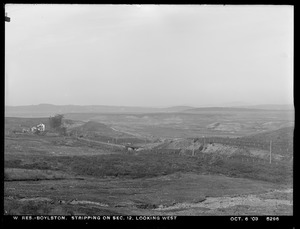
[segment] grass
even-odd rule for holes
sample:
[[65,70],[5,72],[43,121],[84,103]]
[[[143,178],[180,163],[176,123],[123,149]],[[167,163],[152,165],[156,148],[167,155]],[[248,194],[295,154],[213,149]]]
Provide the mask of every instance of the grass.
[[127,153],[112,154],[108,155],[86,156],[46,156],[39,158],[35,157],[35,162],[23,164],[21,160],[11,160],[5,161],[5,168],[18,168],[35,170],[57,170],[68,173],[70,172],[77,175],[84,176],[98,177],[101,178],[110,176],[115,177],[142,178],[147,178],[176,173],[177,172],[190,172],[201,173],[222,174],[233,177],[247,178],[257,180],[261,180],[276,183],[292,183],[293,174],[291,164],[269,164],[255,163],[247,161],[243,161],[236,159],[227,159],[210,155],[199,154],[198,157],[185,156],[170,152],[160,153],[150,151],[137,154]]
[[67,176],[67,174],[59,172],[60,171],[44,170],[33,169],[13,168],[6,168],[5,171],[4,181],[21,181],[40,180],[53,180],[70,178],[70,176]]
[[223,174],[233,177],[237,177],[253,179],[257,180],[270,181],[268,182],[287,184],[291,184],[293,180],[293,174],[292,167],[287,164],[282,164],[278,165],[272,164],[263,164],[259,163],[243,162],[235,160],[227,160],[220,164],[215,164],[213,168],[212,166],[209,170]]
[[[227,159],[201,153],[201,150],[196,152],[197,157],[188,156],[189,152],[184,155],[179,155],[179,152],[175,150],[165,150],[143,151],[139,153],[129,153],[104,144],[67,137],[54,137],[40,136],[24,135],[15,137],[15,140],[7,139],[5,146],[5,168],[14,168],[34,170],[58,170],[83,176],[102,177],[110,176],[117,177],[142,178],[153,177],[180,172],[210,173],[215,174],[223,174],[228,176],[246,178],[268,181],[276,183],[291,183],[293,175],[291,165],[287,164],[280,164],[280,165],[256,163],[234,159]],[[114,152],[114,154],[106,155],[81,155],[73,156],[76,147],[80,147],[84,152],[92,149],[100,153],[100,150],[107,152]],[[15,125],[17,121],[23,120],[22,125],[28,125],[39,120],[23,119],[7,119],[5,124]],[[52,151],[56,152],[60,150],[70,153],[68,156],[62,156],[49,155],[48,152]],[[86,126],[90,128],[109,128],[102,124],[97,126],[93,123]]]
[[93,148],[97,151],[99,147],[102,151],[111,151],[111,149],[103,149],[103,147],[92,142],[82,142],[79,140],[53,138],[43,138],[42,142],[33,142],[26,140],[18,142],[19,148],[15,148],[15,141],[7,142],[6,149],[6,153],[5,168],[14,168],[38,170],[58,170],[69,173],[69,172],[83,176],[104,177],[109,176],[118,177],[141,178],[153,177],[180,172],[191,172],[202,173],[223,174],[228,176],[246,178],[268,181],[278,183],[292,183],[292,165],[284,164],[269,164],[255,163],[238,158],[226,159],[215,155],[205,154],[200,151],[195,152],[197,157],[188,156],[189,152],[185,155],[180,155],[178,150],[157,149],[152,151],[142,151],[138,153],[132,153],[121,151],[107,155],[79,156],[56,156],[47,154],[47,149],[38,149],[48,143],[43,141],[49,140],[49,147],[58,147],[67,145],[70,147],[63,150],[73,150],[75,146],[81,145],[82,149],[88,150]]
[[16,159],[18,160],[9,160],[5,161],[5,168],[17,168],[30,169],[47,170],[52,169],[51,165],[44,161],[40,161],[31,163],[27,163],[25,164],[21,161],[23,160]]
[[78,156],[71,157],[47,158],[54,163],[60,163],[63,165],[68,165],[72,171],[79,175],[98,177],[113,176],[126,176],[132,178],[151,177],[168,174],[180,171],[192,171],[196,166],[191,158],[184,158],[180,156],[156,154],[150,153],[134,155],[125,153],[122,154],[106,155],[86,157]]
[[[32,182],[7,182],[5,185],[5,210],[10,212],[14,211],[18,214],[28,214],[37,211],[37,214],[52,214],[56,215],[61,214],[88,214],[92,215],[103,214],[109,214],[102,212],[109,210],[114,212],[118,215],[131,214],[147,215],[152,208],[160,205],[169,206],[179,203],[196,203],[203,200],[207,197],[217,197],[229,195],[240,195],[257,193],[261,193],[279,187],[277,184],[246,179],[233,178],[215,175],[198,175],[194,173],[177,173],[172,175],[164,177],[155,177],[147,179],[143,178],[139,179],[131,179],[126,177],[123,179],[91,179],[87,178],[83,180],[44,181]],[[107,204],[109,207],[101,207],[89,204],[71,204],[75,198],[80,201],[89,201]],[[158,213],[152,211],[152,215]],[[47,212],[45,206],[49,208]]]

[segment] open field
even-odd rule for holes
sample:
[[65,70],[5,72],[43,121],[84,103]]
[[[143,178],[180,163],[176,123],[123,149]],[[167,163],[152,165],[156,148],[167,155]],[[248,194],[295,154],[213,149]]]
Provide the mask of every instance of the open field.
[[[70,120],[66,136],[61,136],[50,130],[41,135],[17,132],[22,128],[42,122],[47,123],[48,118],[40,119],[5,118],[5,176],[4,209],[6,214],[55,214],[122,215],[249,215],[293,215],[293,150],[281,151],[275,147],[293,145],[293,135],[290,128],[267,132],[261,132],[259,136],[253,135],[245,136],[243,131],[237,133],[244,138],[210,137],[200,138],[162,138],[158,136],[149,137],[141,130],[134,132],[138,124],[132,128],[119,128],[122,118],[118,119],[120,123],[114,123],[114,117],[110,117],[110,121],[98,123],[94,120]],[[272,162],[270,165],[268,150],[259,145],[263,139],[273,141],[274,147]],[[128,151],[125,146],[129,142],[136,146],[137,150]],[[164,136],[168,135],[161,126],[157,131],[163,131]]]

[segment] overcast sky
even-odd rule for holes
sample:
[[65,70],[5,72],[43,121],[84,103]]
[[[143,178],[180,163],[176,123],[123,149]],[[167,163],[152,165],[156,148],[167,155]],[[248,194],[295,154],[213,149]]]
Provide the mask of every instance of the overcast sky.
[[141,5],[32,5],[8,4],[5,9],[12,21],[5,23],[5,63],[6,67],[5,86],[5,105],[28,105],[46,103],[61,105],[114,105],[160,107],[164,106],[187,105],[193,106],[249,104],[293,104],[293,36],[294,10],[292,6],[237,6]]

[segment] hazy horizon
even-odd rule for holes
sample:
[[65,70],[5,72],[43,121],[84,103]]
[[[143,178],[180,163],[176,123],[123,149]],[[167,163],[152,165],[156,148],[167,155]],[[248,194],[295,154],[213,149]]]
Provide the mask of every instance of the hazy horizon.
[[249,107],[268,106],[294,106],[294,104],[247,104],[235,105],[235,103],[231,104],[232,103],[225,104],[211,105],[193,106],[185,105],[165,106],[133,106],[119,105],[115,105],[95,104],[87,104],[83,105],[75,104],[57,104],[43,103],[39,103],[41,104],[37,104],[17,105],[16,106],[10,105],[4,105],[8,107],[13,107],[32,106],[41,106],[43,105],[48,106],[46,105],[53,106],[94,106],[113,107],[128,107],[147,108],[163,108],[182,107],[200,108],[219,107],[229,107],[227,108],[233,107],[231,108],[238,107]]
[[92,105],[115,106],[156,107],[189,106],[195,107],[212,106],[238,106],[268,104],[293,105],[293,36],[294,10],[293,6],[259,6],[184,5],[85,5],[6,4],[5,11],[12,20],[5,23],[5,106],[16,106],[45,104],[62,105]]

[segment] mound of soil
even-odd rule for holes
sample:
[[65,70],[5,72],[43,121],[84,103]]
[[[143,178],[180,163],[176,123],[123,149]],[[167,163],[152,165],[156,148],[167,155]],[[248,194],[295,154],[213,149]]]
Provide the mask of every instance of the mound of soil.
[[106,125],[105,124],[93,121],[89,121],[78,128],[82,131],[90,131],[105,132],[109,131],[110,133],[112,130],[112,129]]
[[242,129],[242,125],[239,123],[222,123],[222,124],[218,122],[214,122],[216,123],[209,124],[206,128],[212,130],[219,131],[232,132],[236,132],[241,130]]

